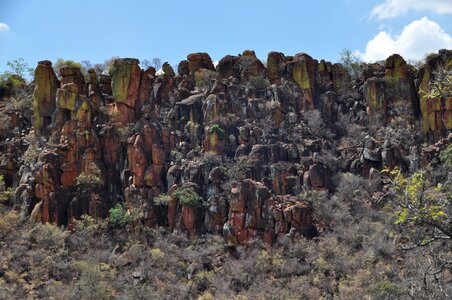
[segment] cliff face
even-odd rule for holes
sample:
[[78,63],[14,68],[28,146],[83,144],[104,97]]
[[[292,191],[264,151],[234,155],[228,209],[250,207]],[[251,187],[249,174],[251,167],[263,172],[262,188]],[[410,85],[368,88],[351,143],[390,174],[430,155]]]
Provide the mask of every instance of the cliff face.
[[[99,75],[90,69],[87,81],[77,67],[61,68],[59,81],[48,61],[40,62],[36,69],[33,126],[38,141],[44,146],[35,165],[21,168],[15,206],[27,210],[36,220],[70,226],[85,213],[100,219],[105,217],[116,202],[125,201],[129,210],[139,216],[139,221],[151,226],[161,225],[195,234],[206,232],[222,233],[228,238],[241,242],[260,236],[273,243],[279,236],[301,234],[314,237],[321,228],[310,203],[308,189],[327,193],[335,188],[333,177],[336,172],[351,172],[365,176],[386,166],[409,168],[421,149],[367,137],[358,145],[349,145],[339,139],[345,135],[340,129],[339,122],[367,124],[372,117],[386,126],[405,113],[412,124],[421,122],[424,133],[431,142],[445,137],[452,128],[452,98],[428,98],[424,93],[440,62],[448,64],[452,61],[452,51],[444,51],[429,60],[420,74],[412,71],[402,57],[395,55],[389,57],[384,65],[367,65],[359,81],[352,82],[343,65],[316,60],[304,53],[289,57],[277,52],[270,52],[265,67],[252,51],[245,51],[242,55],[224,57],[215,69],[208,53],[193,53],[181,62],[176,73],[168,64],[164,66],[164,75],[156,76],[154,68],[141,70],[137,59],[124,58],[113,61],[108,74]],[[202,198],[200,205],[188,205],[175,196],[175,190],[190,187]],[[171,197],[166,206],[153,200],[162,193]],[[325,156],[327,150],[333,158],[335,166]]]

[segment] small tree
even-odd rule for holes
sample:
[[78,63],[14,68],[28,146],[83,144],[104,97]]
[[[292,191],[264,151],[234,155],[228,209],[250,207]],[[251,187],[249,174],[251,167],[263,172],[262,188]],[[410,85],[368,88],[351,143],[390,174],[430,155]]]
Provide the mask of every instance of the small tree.
[[152,63],[156,70],[160,70],[162,66],[162,62],[160,58],[156,57],[155,56],[152,60]]
[[150,68],[148,67],[152,66],[151,62],[148,59],[144,59],[140,61],[141,66],[145,69]]
[[360,71],[360,67],[361,61],[358,55],[354,54],[351,50],[347,49],[343,49],[343,50],[339,52],[340,56],[340,62],[348,72],[352,78],[355,78],[359,76]]
[[18,58],[18,59],[11,61],[7,61],[7,65],[11,70],[14,75],[17,75],[23,78],[32,77],[34,76],[34,69],[29,67],[27,62],[25,62],[23,58]]
[[[398,243],[403,251],[414,251],[421,254],[419,259],[424,259],[425,268],[419,274],[419,280],[427,289],[429,284],[436,284],[447,298],[451,297],[441,288],[449,279],[448,275],[452,265],[451,251],[452,247],[452,223],[451,190],[450,183],[433,185],[422,172],[417,172],[410,176],[406,176],[397,168],[391,171],[383,170],[389,175],[387,179],[391,182],[389,209],[394,209],[395,223],[397,231]],[[446,167],[445,172],[450,174],[450,167]],[[448,156],[443,152],[440,157]],[[447,166],[448,157],[444,162]]]

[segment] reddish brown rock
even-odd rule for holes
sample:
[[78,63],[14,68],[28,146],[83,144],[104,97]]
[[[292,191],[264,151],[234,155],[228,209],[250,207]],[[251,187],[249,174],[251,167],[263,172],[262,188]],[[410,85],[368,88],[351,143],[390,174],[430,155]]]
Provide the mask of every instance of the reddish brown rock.
[[267,61],[267,75],[271,83],[275,83],[278,79],[282,77],[284,74],[285,63],[286,59],[283,53],[279,52],[273,52],[273,51],[268,54]]
[[254,51],[250,50],[246,50],[237,58],[236,67],[242,79],[249,80],[257,77],[264,78],[266,74],[266,68],[262,63],[257,57]]
[[128,144],[128,157],[129,167],[132,172],[133,176],[133,184],[138,187],[144,185],[145,168],[146,170],[147,160],[143,148],[143,139],[141,135],[135,135],[129,139]]
[[119,102],[115,102],[117,103],[111,103],[106,105],[108,115],[109,115],[113,123],[123,126],[134,122],[135,120],[135,110],[131,108],[123,103]]
[[215,68],[213,64],[210,56],[206,53],[192,53],[187,56],[187,60],[189,61],[189,69],[191,74],[194,74],[199,70],[203,68],[208,70],[215,71]]
[[291,188],[288,183],[292,183],[288,177],[295,171],[290,169],[292,169],[292,164],[288,162],[278,161],[280,162],[270,165],[270,176],[272,183],[272,188],[274,193],[280,195],[284,195],[289,193]]
[[153,84],[155,80],[155,76],[156,70],[152,67],[148,67],[145,71],[141,71],[140,83],[139,86],[138,96],[135,109],[137,118],[140,115],[142,106],[145,102],[150,100],[150,97],[152,92]]
[[235,56],[227,55],[220,60],[217,67],[219,75],[222,78],[228,78],[232,76],[234,77],[238,77],[238,73],[236,69],[236,65],[238,58]]
[[263,231],[265,222],[264,215],[263,206],[266,205],[271,197],[271,194],[267,188],[261,183],[247,179],[243,181],[233,184],[229,198],[230,208],[230,215],[228,223],[230,227],[231,232],[230,234],[236,238],[239,243],[244,242],[253,236],[258,232]]
[[182,60],[178,65],[178,75],[184,77],[182,76],[189,75],[190,71],[189,65],[189,61],[187,60]]
[[58,70],[59,74],[61,77],[61,86],[65,85],[66,84],[74,84],[76,88],[75,92],[79,94],[86,95],[86,88],[84,76],[81,71],[80,67],[66,66],[68,67],[63,67]]
[[192,207],[190,207],[183,205],[182,208],[182,220],[184,228],[188,231],[191,237],[195,236],[196,230],[196,224],[197,218],[196,209]]
[[327,167],[321,164],[315,164],[310,167],[309,172],[309,181],[312,187],[320,189],[330,189],[331,187],[331,176],[330,172]]

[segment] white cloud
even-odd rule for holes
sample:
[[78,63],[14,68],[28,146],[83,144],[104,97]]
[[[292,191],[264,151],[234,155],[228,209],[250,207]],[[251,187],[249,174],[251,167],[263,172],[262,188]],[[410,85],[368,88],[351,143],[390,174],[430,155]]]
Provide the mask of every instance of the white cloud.
[[9,31],[10,28],[9,25],[8,25],[5,23],[0,23],[0,32],[5,31]]
[[364,61],[368,62],[385,59],[392,54],[397,53],[401,55],[406,59],[421,59],[426,53],[435,52],[443,48],[452,48],[452,37],[443,30],[438,23],[431,21],[426,17],[414,21],[405,27],[400,35],[394,36],[385,31],[381,31],[372,39],[367,44],[364,53],[358,53]]
[[374,7],[371,12],[371,16],[380,19],[394,18],[398,16],[402,15],[410,11],[431,12],[437,14],[452,14],[452,0],[385,0],[385,2]]

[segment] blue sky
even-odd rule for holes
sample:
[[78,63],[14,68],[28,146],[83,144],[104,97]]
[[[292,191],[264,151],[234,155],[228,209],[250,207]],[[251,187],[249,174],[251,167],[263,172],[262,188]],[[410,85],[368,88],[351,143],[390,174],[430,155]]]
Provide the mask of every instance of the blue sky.
[[209,53],[214,61],[228,54],[236,55],[246,49],[255,50],[259,58],[266,59],[268,51],[277,50],[289,55],[304,51],[317,59],[324,59],[335,62],[340,58],[338,52],[344,47],[357,52],[366,61],[381,59],[396,51],[408,58],[420,58],[427,52],[436,51],[441,48],[452,48],[452,0],[282,0],[278,1],[216,0],[117,1],[111,0],[0,0],[0,71],[7,70],[6,62],[20,57],[34,67],[39,60],[48,59],[54,61],[58,58],[71,59],[77,61],[88,60],[96,64],[114,56],[150,59],[157,57],[174,64],[185,58],[187,54],[200,51]]

